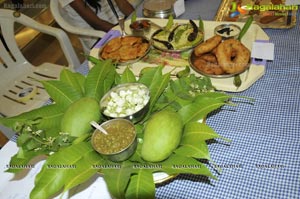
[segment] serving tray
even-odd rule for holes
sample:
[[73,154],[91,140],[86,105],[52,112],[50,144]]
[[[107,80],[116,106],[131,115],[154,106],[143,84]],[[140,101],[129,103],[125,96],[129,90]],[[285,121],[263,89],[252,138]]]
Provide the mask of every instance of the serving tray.
[[[296,15],[298,6],[294,5],[295,6],[289,5],[285,5],[286,0],[223,0],[220,5],[215,18],[216,21],[224,21],[245,22],[250,15],[253,15],[254,20],[256,24],[257,24],[262,28],[275,28],[282,29],[291,28],[296,25]],[[240,8],[237,7],[240,3]]]
[[[265,66],[263,65],[251,64],[248,70],[240,74],[241,79],[242,83],[240,87],[237,88],[234,84],[234,77],[226,78],[211,78],[212,83],[217,90],[232,92],[239,92],[243,91],[247,89],[260,78],[265,74]],[[242,43],[251,51],[254,40],[269,40],[268,36],[258,24],[252,24],[247,32],[242,39]],[[203,21],[204,25],[204,40],[208,39],[214,35],[214,30],[216,26],[226,23],[227,22],[209,21]],[[155,63],[148,63],[141,60],[141,61],[134,63],[129,66],[132,70],[137,77],[143,68],[148,67],[155,67],[159,64]],[[147,34],[148,38],[151,37],[152,33],[156,31],[160,27],[165,26],[168,20],[166,19],[155,19],[151,19],[152,23],[157,24],[150,29],[150,34]],[[176,77],[177,72],[184,70],[186,65],[180,66],[182,67],[165,65],[163,72],[171,72],[172,77]],[[90,52],[90,56],[98,57],[99,47],[97,48],[93,48]],[[130,21],[125,21],[125,31],[130,34],[130,29],[129,27]],[[121,73],[125,70],[127,66],[119,66],[117,71]],[[177,19],[173,21],[176,23],[188,23],[188,20],[181,20]],[[229,22],[235,24],[240,27],[243,27],[244,23],[242,22]],[[202,75],[198,73],[191,68],[191,73],[194,73],[197,77]],[[93,64],[89,62],[89,67],[93,67]],[[114,30],[120,30],[118,26]]]

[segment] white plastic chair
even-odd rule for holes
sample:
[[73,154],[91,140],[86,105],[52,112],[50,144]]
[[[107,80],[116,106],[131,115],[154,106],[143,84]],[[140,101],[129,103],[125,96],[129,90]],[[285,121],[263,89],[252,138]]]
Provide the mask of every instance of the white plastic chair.
[[50,3],[50,9],[53,16],[56,22],[66,31],[73,34],[78,35],[81,43],[83,47],[85,53],[89,53],[90,49],[90,45],[89,47],[87,43],[83,42],[85,41],[80,37],[85,36],[86,36],[98,39],[103,37],[106,33],[106,32],[98,30],[92,29],[83,28],[75,26],[70,23],[64,18],[63,17],[62,13],[62,9],[58,1],[59,0],[51,0]]
[[136,8],[144,1],[142,0],[128,0],[129,3],[135,8]]
[[[80,37],[85,36],[98,39],[102,38],[106,33],[105,31],[96,30],[91,28],[89,29],[79,27],[75,26],[68,22],[68,20],[63,17],[62,10],[58,0],[54,0],[50,1],[50,9],[53,16],[56,22],[66,31],[79,36],[79,39],[83,47],[84,52],[88,54],[89,54],[90,50],[91,50],[89,45]],[[128,0],[132,5],[132,6],[136,8],[138,6],[142,3],[142,0]]]
[[[15,23],[19,23],[25,26],[46,34],[52,35],[58,40],[66,58],[68,63],[68,67],[73,71],[75,66],[80,66],[80,63],[67,35],[63,30],[41,24],[26,15],[20,14],[8,9],[0,9],[0,21],[1,33],[6,46],[0,41],[0,114],[3,116],[13,116],[41,106],[50,98],[42,85],[38,80],[49,80],[58,78],[61,70],[66,67],[50,63],[44,63],[38,66],[34,66],[26,60],[19,48],[15,40],[14,25]],[[30,94],[30,99],[23,98],[20,94],[23,90],[33,88],[34,90]]]

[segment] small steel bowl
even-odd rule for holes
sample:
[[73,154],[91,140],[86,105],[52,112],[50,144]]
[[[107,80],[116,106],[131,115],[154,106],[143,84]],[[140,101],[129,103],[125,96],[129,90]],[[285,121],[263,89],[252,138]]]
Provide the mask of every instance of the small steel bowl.
[[[102,155],[106,157],[110,160],[115,162],[119,162],[127,160],[135,151],[137,146],[137,140],[135,128],[133,123],[128,120],[124,119],[113,119],[105,122],[100,125],[109,133],[107,135],[101,132],[97,128],[94,132],[91,139],[92,145],[95,150]],[[122,147],[116,148],[120,146],[114,146],[121,143]],[[125,143],[124,139],[128,139]]]
[[[139,83],[123,83],[125,84],[121,84],[113,88],[104,95],[100,101],[100,110],[104,116],[105,116],[110,119],[119,118],[126,119],[131,121],[134,123],[136,123],[142,120],[148,111],[149,110],[150,100],[150,92],[148,88],[148,87],[143,84]],[[144,89],[145,89],[145,93],[148,98],[148,100],[146,104],[140,109],[135,112],[125,115],[121,115],[117,113],[112,114],[108,114],[105,110],[107,109],[108,105],[112,98],[112,93],[119,93],[122,91],[124,91],[130,88],[131,87],[140,87]]]
[[131,30],[133,35],[136,36],[143,36],[148,33],[149,33],[149,32],[151,28],[151,24],[150,20],[142,19],[143,20],[138,20],[130,24],[130,26],[129,26]]
[[143,14],[145,17],[152,18],[156,18],[167,19],[171,14],[174,18],[175,16],[175,15],[173,7],[172,8],[164,10],[152,10],[144,8],[143,10]]
[[221,36],[223,40],[230,39],[237,39],[241,31],[241,28],[238,26],[234,24],[222,24],[218,26],[214,29],[214,31],[215,35],[219,35]]

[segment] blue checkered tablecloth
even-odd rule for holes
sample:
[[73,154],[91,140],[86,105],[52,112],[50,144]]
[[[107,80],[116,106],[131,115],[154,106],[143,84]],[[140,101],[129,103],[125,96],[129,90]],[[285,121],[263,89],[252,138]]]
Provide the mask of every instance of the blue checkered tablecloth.
[[[210,155],[215,164],[209,163],[209,167],[219,180],[209,180],[203,176],[189,175],[181,175],[156,187],[156,199],[209,199],[214,198],[229,199],[255,199],[259,198],[286,199],[300,198],[300,72],[300,24],[300,10],[297,14],[297,25],[290,29],[265,29],[271,42],[275,44],[275,60],[266,64],[266,74],[245,91],[234,94],[249,97],[256,99],[253,104],[248,101],[235,98],[236,107],[226,106],[216,113],[207,118],[207,124],[213,128],[219,134],[233,141],[229,143],[220,140],[209,144]],[[206,1],[194,0],[186,0],[186,12],[179,18],[192,19],[197,19],[199,15],[205,20],[213,20],[221,0]],[[86,60],[78,70],[85,75],[88,71],[87,62]],[[215,165],[223,169],[221,173],[216,172]],[[142,16],[140,8],[136,15]]]
[[[221,111],[207,119],[207,124],[213,128],[219,134],[232,140],[229,144],[219,140],[209,145],[212,160],[223,169],[221,174],[215,173],[219,180],[208,180],[200,176],[188,175],[180,175],[173,180],[157,187],[156,194],[157,199],[187,199],[210,198],[272,198],[285,199],[300,198],[300,74],[300,41],[299,10],[297,16],[297,25],[291,29],[265,29],[271,42],[275,44],[275,60],[267,63],[266,74],[247,90],[238,94],[256,99],[252,105],[242,100],[237,101],[238,107],[223,107]],[[185,17],[191,18],[200,12],[205,20],[213,20],[220,1],[215,0],[209,2],[196,0],[199,5],[198,9],[192,6],[193,0],[187,0]],[[204,5],[208,9],[202,9]],[[213,11],[212,5],[216,6]],[[214,170],[212,163],[210,167]]]
[[[209,180],[203,176],[187,175],[181,175],[156,187],[156,199],[179,199],[220,198],[225,199],[240,198],[255,199],[259,198],[286,199],[300,198],[300,72],[300,25],[300,10],[297,14],[297,25],[290,29],[264,29],[270,38],[270,42],[275,43],[275,60],[266,64],[266,74],[245,91],[236,94],[256,99],[254,103],[234,98],[238,107],[223,107],[218,113],[211,116],[207,119],[207,124],[213,128],[219,134],[232,140],[231,144],[220,140],[209,145],[211,157],[215,164],[208,165],[212,172],[217,176],[218,180]],[[178,18],[197,19],[200,13],[203,20],[213,20],[221,0],[214,0],[208,1],[192,0],[186,0],[186,12]],[[222,169],[222,173],[217,173],[215,169],[216,165]],[[138,16],[142,17],[141,7],[137,12]],[[82,73],[86,73],[84,66]],[[83,65],[87,65],[86,61]]]
[[[266,64],[266,74],[247,90],[236,94],[256,99],[254,103],[245,100],[235,99],[237,107],[223,107],[218,113],[211,116],[207,119],[207,124],[213,128],[219,134],[232,140],[231,144],[220,140],[209,145],[211,157],[215,164],[208,165],[212,172],[217,176],[218,180],[209,180],[203,176],[187,175],[181,175],[156,187],[156,199],[177,199],[222,198],[226,199],[239,198],[255,199],[259,198],[286,199],[300,198],[300,72],[300,28],[299,24],[300,19],[298,10],[297,17],[297,25],[290,29],[264,29],[270,38],[270,42],[275,43],[275,60]],[[192,19],[197,19],[200,12],[203,20],[213,20],[218,8],[220,0],[209,1],[209,7],[207,1],[191,0],[186,0],[186,13],[179,18]],[[81,73],[87,73],[87,67],[80,67]],[[222,173],[217,173],[215,169],[216,165],[222,169]],[[137,13],[142,16],[140,8]],[[87,61],[81,65],[86,66]]]

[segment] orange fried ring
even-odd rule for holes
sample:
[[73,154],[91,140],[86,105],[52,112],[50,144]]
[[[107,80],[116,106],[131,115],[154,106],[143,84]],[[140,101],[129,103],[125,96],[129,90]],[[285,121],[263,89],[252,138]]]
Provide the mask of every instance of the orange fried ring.
[[195,59],[193,64],[197,69],[201,71],[205,74],[212,75],[220,75],[224,73],[223,69],[217,64],[215,63],[209,62],[203,59],[204,58],[199,58]]
[[202,43],[196,47],[195,48],[194,52],[196,56],[200,56],[201,55],[207,53],[211,51],[216,47],[217,47],[222,40],[222,37],[218,35],[216,35]]
[[217,65],[217,59],[215,55],[211,53],[207,53],[202,55],[201,54],[200,58],[203,59],[208,62],[212,63],[216,63]]
[[230,74],[242,72],[245,69],[249,62],[250,56],[250,52],[240,41],[233,39],[228,39],[223,42],[218,46],[216,51],[216,55],[218,62],[218,63],[226,73]]

